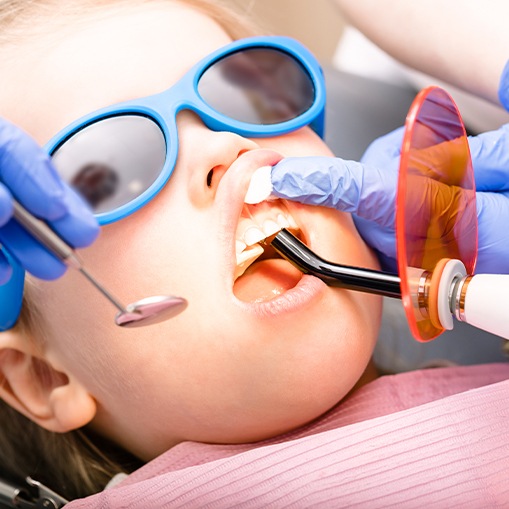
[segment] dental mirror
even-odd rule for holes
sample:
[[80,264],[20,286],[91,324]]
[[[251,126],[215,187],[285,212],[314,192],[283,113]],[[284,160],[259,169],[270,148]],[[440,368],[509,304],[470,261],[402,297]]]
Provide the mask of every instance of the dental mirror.
[[170,319],[184,310],[187,305],[187,301],[183,298],[171,296],[154,296],[145,298],[128,305],[125,309],[116,314],[115,321],[116,324],[123,327],[137,327],[155,324]]
[[119,311],[115,317],[115,324],[124,327],[137,327],[155,324],[170,319],[184,310],[187,305],[187,301],[181,297],[171,296],[156,296],[144,298],[128,305],[124,306],[102,285],[87,271],[73,249],[67,244],[45,223],[34,216],[14,200],[13,205],[15,219],[44,246],[60,260],[67,265],[80,271]]

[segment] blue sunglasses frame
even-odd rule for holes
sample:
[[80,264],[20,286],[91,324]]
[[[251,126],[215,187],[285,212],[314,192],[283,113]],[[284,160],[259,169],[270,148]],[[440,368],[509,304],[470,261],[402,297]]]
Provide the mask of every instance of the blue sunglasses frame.
[[[128,203],[112,211],[95,214],[101,226],[123,218],[137,210],[151,200],[164,186],[173,172],[178,154],[178,135],[176,121],[176,115],[183,110],[189,110],[195,112],[209,129],[216,131],[231,131],[245,137],[266,137],[288,133],[309,124],[322,138],[324,127],[325,88],[321,68],[311,53],[294,39],[279,36],[244,38],[223,47],[204,58],[192,67],[176,84],[161,93],[120,103],[98,110],[79,119],[68,126],[49,141],[45,147],[50,155],[77,132],[96,122],[107,118],[125,115],[141,115],[154,120],[163,133],[166,144],[165,163],[158,177],[148,189]],[[280,123],[263,125],[240,122],[213,109],[199,94],[198,85],[201,77],[209,67],[226,56],[243,50],[254,48],[271,48],[288,54],[300,63],[311,78],[315,93],[314,102],[308,110],[296,118]]]
[[[139,115],[154,120],[163,133],[166,145],[165,163],[159,175],[149,188],[131,201],[111,211],[95,214],[99,224],[104,225],[121,219],[133,213],[151,200],[164,186],[171,176],[178,157],[178,136],[176,117],[181,110],[190,110],[197,114],[208,128],[215,131],[229,131],[247,137],[267,137],[285,134],[308,125],[322,138],[324,134],[326,93],[322,69],[310,51],[297,41],[291,38],[279,36],[249,37],[235,41],[213,52],[193,66],[179,81],[167,90],[157,94],[119,103],[100,109],[80,118],[56,134],[43,148],[51,155],[71,137],[84,128],[103,119],[126,115]],[[314,101],[309,109],[295,118],[280,123],[260,125],[238,121],[213,109],[199,94],[198,85],[200,78],[209,67],[227,55],[251,48],[275,49],[289,55],[300,63],[311,79],[314,89]],[[23,269],[7,254],[10,263],[14,269],[10,280],[0,288],[0,331],[8,330],[16,323],[21,309],[25,275]]]

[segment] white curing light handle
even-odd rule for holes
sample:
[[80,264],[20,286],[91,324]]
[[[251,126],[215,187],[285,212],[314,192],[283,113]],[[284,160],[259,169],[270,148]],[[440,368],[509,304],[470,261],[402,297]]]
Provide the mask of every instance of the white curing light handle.
[[479,328],[509,340],[509,275],[489,274],[478,274],[470,278],[464,294],[464,298],[463,315],[460,319],[465,322]]

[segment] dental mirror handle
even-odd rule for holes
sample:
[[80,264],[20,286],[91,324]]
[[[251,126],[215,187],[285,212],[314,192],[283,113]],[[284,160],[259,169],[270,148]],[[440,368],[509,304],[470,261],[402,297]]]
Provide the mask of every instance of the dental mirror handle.
[[457,319],[476,327],[509,340],[509,318],[507,300],[509,292],[509,274],[478,274],[465,276],[455,285],[454,300],[451,307]]
[[90,274],[83,266],[81,261],[73,249],[67,244],[45,223],[34,216],[17,201],[13,199],[13,217],[35,238],[46,248],[65,264],[80,271],[119,311],[125,312],[125,307]]

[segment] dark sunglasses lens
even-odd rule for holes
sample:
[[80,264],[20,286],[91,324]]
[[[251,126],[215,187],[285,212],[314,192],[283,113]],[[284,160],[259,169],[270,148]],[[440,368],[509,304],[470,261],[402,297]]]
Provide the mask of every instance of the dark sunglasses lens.
[[200,78],[198,85],[198,91],[201,96],[212,108],[225,115],[236,120],[253,124],[276,124],[295,118],[307,111],[313,105],[315,93],[313,82],[305,68],[294,58],[285,52],[269,48],[248,48],[226,56],[209,67]]
[[107,118],[94,123],[77,132],[56,149],[52,156],[53,162],[61,177],[78,191],[92,207],[95,213],[101,213],[111,211],[130,202],[147,190],[160,174],[164,165],[166,152],[165,138],[158,125],[146,117],[135,115],[125,115]]

